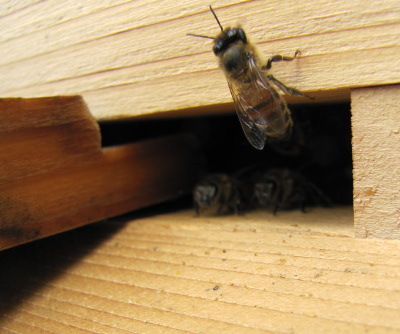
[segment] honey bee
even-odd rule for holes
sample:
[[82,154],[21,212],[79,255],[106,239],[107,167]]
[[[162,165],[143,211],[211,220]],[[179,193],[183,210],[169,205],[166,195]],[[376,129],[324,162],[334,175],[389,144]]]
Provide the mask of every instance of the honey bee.
[[208,174],[196,184],[193,191],[193,198],[195,210],[197,215],[208,215],[212,216],[219,215],[223,215],[233,213],[241,213],[246,207],[246,194],[244,193],[245,189],[239,181],[233,177],[223,173]]
[[331,200],[313,183],[297,171],[286,169],[269,169],[254,177],[255,179],[253,184],[254,190],[254,196],[258,207],[266,208],[272,205],[274,214],[279,210],[284,210],[300,208],[304,212],[307,205],[314,205],[331,206],[332,204]]
[[186,34],[192,36],[213,39],[213,51],[219,60],[219,65],[225,74],[239,120],[246,137],[251,145],[258,150],[262,150],[267,142],[287,141],[292,134],[293,122],[290,111],[285,101],[280,95],[276,89],[277,88],[287,94],[298,96],[307,96],[297,89],[288,87],[268,72],[273,62],[286,61],[292,61],[301,51],[296,51],[293,57],[278,55],[273,56],[263,63],[263,58],[255,45],[249,41],[242,27],[230,28],[223,28],[212,7],[209,7],[221,30],[220,34],[216,37],[192,34]]

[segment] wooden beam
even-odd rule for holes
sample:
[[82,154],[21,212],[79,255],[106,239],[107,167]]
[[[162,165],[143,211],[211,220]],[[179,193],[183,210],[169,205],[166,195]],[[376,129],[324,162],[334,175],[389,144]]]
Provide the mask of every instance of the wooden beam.
[[352,124],[353,138],[352,142],[353,148],[354,206],[355,236],[365,238],[377,238],[400,239],[400,110],[400,85],[383,87],[357,89],[352,92]]
[[[180,110],[190,113],[204,113],[204,105],[215,113],[221,105],[232,101],[224,76],[217,67],[217,61],[212,53],[210,40],[186,36],[186,32],[215,36],[219,29],[208,8],[209,3],[202,0],[187,0],[178,2],[169,0],[155,0],[91,2],[82,6],[79,2],[41,1],[28,6],[7,11],[13,0],[2,0],[0,6],[6,10],[0,18],[0,71],[4,79],[0,81],[0,96],[40,96],[74,94],[83,95],[95,117],[101,120],[124,118]],[[349,1],[345,0],[329,1],[312,0],[308,1],[245,1],[220,0],[212,4],[224,27],[240,24],[267,57],[276,54],[292,55],[299,48],[303,53],[295,62],[273,65],[273,73],[283,82],[317,96],[316,102],[348,98],[347,92],[351,88],[397,83],[400,79],[400,64],[398,38],[400,27],[400,12],[397,0]]]
[[167,137],[121,146],[101,148],[99,128],[80,96],[34,99],[0,99],[0,106],[0,222],[0,250],[6,248],[63,231],[178,196],[190,190],[195,177],[196,151],[193,147],[193,138],[181,135]]

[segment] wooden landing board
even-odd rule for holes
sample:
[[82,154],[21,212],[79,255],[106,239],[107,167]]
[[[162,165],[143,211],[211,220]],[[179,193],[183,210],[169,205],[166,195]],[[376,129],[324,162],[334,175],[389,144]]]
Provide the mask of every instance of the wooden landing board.
[[400,243],[396,241],[357,239],[352,238],[352,208],[338,208],[334,209],[318,209],[306,214],[296,211],[275,215],[263,212],[256,212],[242,216],[231,216],[215,218],[193,218],[193,210],[140,218],[133,215],[89,226],[44,240],[0,253],[0,277],[0,328],[6,333],[177,333],[373,333],[400,333]]
[[0,250],[89,223],[124,213],[148,205],[178,196],[190,190],[195,179],[195,165],[197,153],[193,146],[193,139],[189,136],[174,136],[101,149],[100,131],[96,122],[79,96],[32,99],[0,99]]
[[251,39],[258,44],[267,58],[275,54],[292,55],[299,48],[303,55],[293,62],[273,65],[273,73],[286,84],[317,95],[316,101],[348,98],[351,88],[397,83],[400,79],[400,67],[398,35],[400,28],[400,16],[398,0],[349,1],[345,0],[328,1],[314,0],[303,1],[285,0],[262,1],[222,0],[213,1],[203,0],[137,0],[94,1],[83,3],[71,1],[31,1],[0,0],[0,71],[4,79],[0,81],[0,96],[36,96],[66,94],[82,94],[96,118],[101,120],[123,118],[189,109],[194,112],[215,111],[219,110],[219,105],[233,102],[224,76],[218,68],[210,40],[185,36],[189,33],[215,36],[220,30],[208,8],[212,4],[223,26],[227,27],[241,24]]

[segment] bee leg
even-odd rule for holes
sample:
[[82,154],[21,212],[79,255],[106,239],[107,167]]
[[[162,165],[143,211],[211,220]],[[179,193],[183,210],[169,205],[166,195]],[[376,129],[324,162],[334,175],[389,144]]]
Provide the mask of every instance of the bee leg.
[[295,88],[286,86],[286,85],[277,79],[272,75],[267,75],[267,78],[276,86],[282,91],[287,94],[294,96],[297,96],[309,98],[309,99],[314,100],[315,98],[304,93]]
[[271,68],[272,66],[272,62],[289,61],[291,61],[297,57],[297,55],[301,54],[300,50],[298,50],[294,53],[296,54],[292,57],[285,56],[279,55],[275,55],[268,59],[267,64],[261,68],[264,70],[267,70]]
[[275,85],[281,90],[285,93],[290,95],[297,96],[305,96],[305,94],[298,90],[294,88],[286,86],[286,85],[277,79],[272,75],[267,75],[267,78]]
[[307,213],[306,206],[304,202],[301,202],[300,207],[300,208],[302,212],[303,213]]
[[333,206],[333,203],[330,198],[325,195],[317,186],[311,183],[307,185],[313,192],[314,200],[319,204],[325,207],[329,207]]

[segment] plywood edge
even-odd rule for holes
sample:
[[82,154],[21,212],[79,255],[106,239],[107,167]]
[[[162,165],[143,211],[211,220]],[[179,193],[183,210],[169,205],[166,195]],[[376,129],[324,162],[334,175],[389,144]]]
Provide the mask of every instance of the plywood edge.
[[400,156],[399,152],[400,142],[400,99],[400,85],[393,85],[389,86],[354,89],[351,94],[353,145],[353,160],[355,235],[362,238],[373,238],[400,239],[400,198],[399,194],[400,182]]

